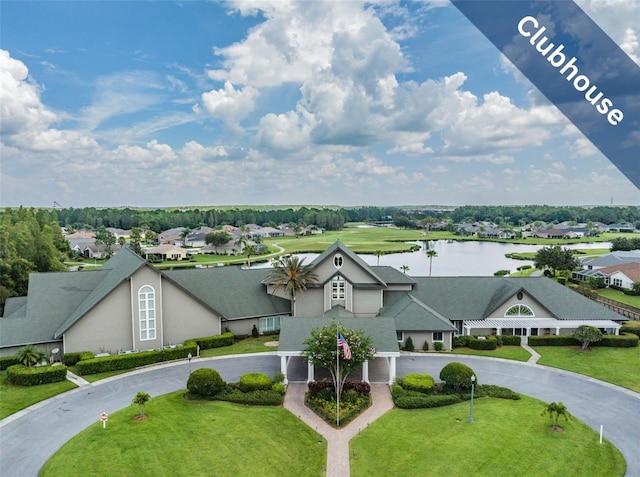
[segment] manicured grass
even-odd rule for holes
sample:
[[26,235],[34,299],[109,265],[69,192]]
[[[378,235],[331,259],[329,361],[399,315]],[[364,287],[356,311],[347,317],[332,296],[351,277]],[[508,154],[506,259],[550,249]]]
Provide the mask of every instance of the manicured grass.
[[587,351],[583,351],[578,347],[563,347],[542,346],[533,348],[542,356],[537,363],[571,371],[585,375],[627,388],[640,393],[640,347],[626,348],[594,347]]
[[522,346],[501,346],[494,350],[477,350],[465,347],[455,348],[451,351],[454,354],[473,355],[478,356],[500,358],[526,362],[531,356]]
[[598,289],[598,295],[607,298],[621,302],[635,307],[640,308],[640,296],[635,296],[627,295],[622,292],[618,290],[608,288]]
[[184,390],[166,395],[152,398],[146,406],[147,419],[139,422],[134,420],[139,411],[135,405],[110,415],[106,430],[100,422],[93,425],[66,443],[45,465],[40,473],[41,477],[65,475],[65,477],[94,475],[104,476],[184,476],[207,475],[220,477],[252,476],[325,476],[326,441],[296,417],[281,407],[260,406],[250,407],[221,402],[189,401],[183,398]]
[[34,386],[17,386],[7,383],[7,372],[3,370],[0,374],[0,420],[16,412],[48,398],[75,388],[75,384],[66,380],[61,382]]
[[474,423],[467,422],[470,407],[468,402],[435,409],[411,410],[393,409],[371,424],[350,442],[351,464],[351,477],[364,477],[402,475],[414,475],[459,477],[476,476],[508,477],[571,476],[613,477],[625,475],[626,466],[623,456],[608,441],[598,445],[599,435],[583,423],[575,419],[559,422],[564,432],[553,432],[548,418],[540,415],[546,404],[524,396],[521,401],[510,401],[487,398],[477,399],[474,403]]
[[266,346],[265,343],[270,342],[278,342],[279,336],[277,335],[271,335],[255,338],[248,338],[235,342],[230,346],[201,350],[200,355],[203,357],[210,357],[237,354],[243,354],[263,352],[276,352],[278,348],[277,346]]

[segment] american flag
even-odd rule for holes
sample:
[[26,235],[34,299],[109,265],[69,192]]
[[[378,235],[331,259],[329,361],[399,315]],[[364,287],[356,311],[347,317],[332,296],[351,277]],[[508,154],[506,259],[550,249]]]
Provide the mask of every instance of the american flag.
[[346,340],[340,332],[338,335],[338,346],[339,348],[343,348],[344,358],[348,360],[350,360],[352,357],[351,351],[349,346]]

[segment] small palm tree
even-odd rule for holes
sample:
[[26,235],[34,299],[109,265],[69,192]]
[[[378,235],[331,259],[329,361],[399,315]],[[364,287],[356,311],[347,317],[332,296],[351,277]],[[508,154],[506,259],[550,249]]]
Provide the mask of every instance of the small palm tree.
[[27,345],[17,351],[17,357],[20,363],[26,366],[33,366],[39,362],[44,358],[45,354],[32,345]]
[[437,253],[435,250],[431,249],[428,249],[426,253],[427,257],[429,257],[429,276],[431,276],[432,268],[432,261],[434,257],[437,257]]
[[384,252],[380,250],[375,250],[373,254],[377,257],[377,265],[379,266],[380,257],[385,254],[384,253]]
[[141,391],[139,391],[135,396],[131,404],[135,404],[139,406],[140,413],[140,417],[146,416],[145,415],[145,406],[146,404],[151,398],[149,394],[145,392]]
[[553,402],[548,404],[546,408],[543,410],[542,415],[549,415],[552,424],[552,428],[557,431],[558,427],[558,423],[560,418],[567,420],[572,417],[565,405],[561,402]]
[[247,256],[247,265],[249,269],[251,266],[251,255],[255,254],[256,249],[254,245],[247,245],[245,249],[245,252]]
[[292,255],[287,255],[280,258],[268,276],[266,282],[273,286],[274,293],[284,289],[291,301],[291,315],[295,317],[295,302],[297,294],[305,291],[308,287],[316,284],[318,279],[317,275],[314,271],[312,265],[305,265],[304,260]]
[[409,266],[407,265],[401,265],[400,268],[401,272],[402,270],[405,275],[409,269]]

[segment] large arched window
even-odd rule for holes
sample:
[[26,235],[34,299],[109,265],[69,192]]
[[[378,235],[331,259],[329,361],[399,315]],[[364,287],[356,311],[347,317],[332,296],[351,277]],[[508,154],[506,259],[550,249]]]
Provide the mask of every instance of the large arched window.
[[151,286],[145,285],[139,289],[139,314],[140,336],[140,340],[152,340],[156,338],[156,324],[155,301],[155,294],[154,290]]
[[517,304],[509,308],[505,313],[505,317],[531,317],[535,316],[532,309],[526,305],[521,304]]
[[345,279],[338,275],[332,279],[332,300],[345,300]]

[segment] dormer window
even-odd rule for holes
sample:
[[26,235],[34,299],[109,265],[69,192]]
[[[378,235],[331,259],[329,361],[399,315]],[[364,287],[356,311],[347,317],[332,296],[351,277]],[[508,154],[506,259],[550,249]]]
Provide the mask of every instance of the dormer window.
[[345,300],[345,280],[341,276],[337,276],[332,279],[332,300]]
[[534,313],[532,309],[525,305],[519,304],[513,306],[506,311],[505,317],[533,317]]
[[333,262],[336,269],[340,269],[342,267],[343,263],[343,259],[342,255],[338,254],[337,253],[334,257]]

